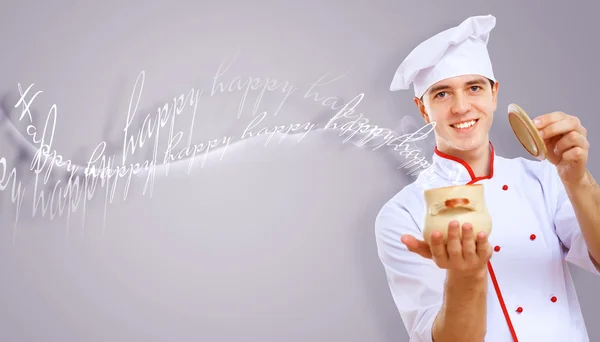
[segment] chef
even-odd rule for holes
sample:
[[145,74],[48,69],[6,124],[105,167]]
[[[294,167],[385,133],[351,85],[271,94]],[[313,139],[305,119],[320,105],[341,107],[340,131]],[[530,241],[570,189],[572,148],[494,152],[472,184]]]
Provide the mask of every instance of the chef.
[[[376,218],[375,229],[379,256],[385,271],[393,299],[412,342],[513,342],[577,342],[590,341],[568,266],[568,262],[598,275],[600,255],[600,189],[586,168],[589,146],[584,128],[576,117],[558,111],[534,118],[548,150],[548,158],[543,161],[515,158],[509,159],[496,154],[489,134],[497,104],[499,82],[495,78],[487,48],[489,36],[496,23],[495,16],[472,16],[459,25],[439,33],[417,46],[399,66],[391,84],[392,91],[413,87],[416,105],[426,123],[435,122],[434,177],[423,173],[384,204]],[[482,232],[475,234],[471,223],[450,222],[446,243],[439,232],[432,232],[430,244],[425,243],[422,235],[425,212],[423,190],[456,184],[482,184],[493,227],[489,236]]]

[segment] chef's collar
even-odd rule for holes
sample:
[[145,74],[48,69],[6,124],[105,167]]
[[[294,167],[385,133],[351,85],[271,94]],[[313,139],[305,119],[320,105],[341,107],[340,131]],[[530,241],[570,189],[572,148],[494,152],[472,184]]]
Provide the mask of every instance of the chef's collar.
[[489,142],[491,155],[490,162],[490,170],[488,175],[477,177],[469,164],[465,161],[461,159],[444,153],[438,150],[436,145],[432,159],[432,160],[436,175],[440,176],[443,179],[451,181],[460,184],[473,183],[480,180],[489,179],[493,177],[494,167],[494,159],[495,155],[494,148],[491,142]]

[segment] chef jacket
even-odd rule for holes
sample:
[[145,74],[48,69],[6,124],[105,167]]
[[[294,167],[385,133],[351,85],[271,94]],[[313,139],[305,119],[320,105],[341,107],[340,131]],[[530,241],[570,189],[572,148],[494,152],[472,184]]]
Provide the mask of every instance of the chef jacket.
[[464,161],[434,149],[432,172],[424,172],[384,204],[375,220],[375,232],[379,258],[383,265],[391,293],[410,338],[410,342],[431,342],[433,322],[443,302],[446,270],[440,268],[431,260],[409,251],[400,240],[401,235],[410,234],[421,240],[426,209],[423,191],[427,189],[460,184],[484,184],[484,198],[492,220],[492,230],[489,237],[494,253],[488,265],[487,326],[486,342],[582,342],[589,340],[567,261],[593,273],[599,274],[591,260],[573,209],[555,166],[546,161],[535,161],[522,158],[510,159],[495,155],[494,146],[490,143],[491,156],[489,176],[477,178],[468,164]]

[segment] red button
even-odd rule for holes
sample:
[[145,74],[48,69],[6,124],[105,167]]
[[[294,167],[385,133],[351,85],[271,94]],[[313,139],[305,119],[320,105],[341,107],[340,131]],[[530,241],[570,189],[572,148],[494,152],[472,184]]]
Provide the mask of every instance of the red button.
[[536,239],[536,235],[535,234],[531,234],[530,237],[531,240],[535,240]]
[[522,313],[523,309],[522,307],[518,307],[516,310],[517,313]]
[[503,185],[502,189],[505,191],[509,188],[508,187],[507,185]]
[[557,297],[553,296],[551,299],[551,300],[553,303],[557,301]]
[[496,252],[500,251],[500,246],[495,246],[494,249],[495,253]]

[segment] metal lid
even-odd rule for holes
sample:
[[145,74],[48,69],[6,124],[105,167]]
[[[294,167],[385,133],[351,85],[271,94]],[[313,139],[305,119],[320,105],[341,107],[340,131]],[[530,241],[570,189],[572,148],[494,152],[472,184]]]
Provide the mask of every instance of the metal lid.
[[533,156],[540,160],[544,160],[546,158],[547,152],[545,144],[536,127],[525,111],[515,104],[510,104],[508,107],[508,119],[514,133],[524,148]]

